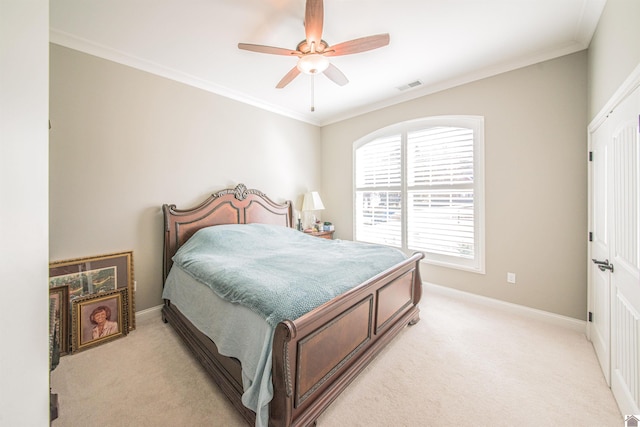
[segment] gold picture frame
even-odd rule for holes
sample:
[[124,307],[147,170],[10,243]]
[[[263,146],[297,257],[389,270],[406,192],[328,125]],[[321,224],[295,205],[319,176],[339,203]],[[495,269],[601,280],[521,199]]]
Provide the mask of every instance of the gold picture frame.
[[68,285],[64,285],[49,288],[49,326],[50,348],[50,356],[51,368],[58,364],[56,358],[68,352],[70,319],[69,314],[69,290]]
[[74,353],[112,340],[128,334],[128,289],[120,289],[77,298],[72,301],[72,339],[71,352]]
[[49,288],[65,285],[69,285],[69,294],[70,304],[78,298],[95,295],[114,290],[127,289],[128,306],[127,315],[127,322],[129,330],[135,329],[135,313],[133,251],[126,251],[117,253],[52,262],[49,265]]

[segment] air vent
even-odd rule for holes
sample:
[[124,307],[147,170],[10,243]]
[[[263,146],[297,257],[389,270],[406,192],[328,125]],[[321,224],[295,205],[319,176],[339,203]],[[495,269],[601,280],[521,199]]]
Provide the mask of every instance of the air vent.
[[423,84],[420,80],[416,80],[405,85],[397,87],[398,90],[403,91],[417,87],[422,85]]

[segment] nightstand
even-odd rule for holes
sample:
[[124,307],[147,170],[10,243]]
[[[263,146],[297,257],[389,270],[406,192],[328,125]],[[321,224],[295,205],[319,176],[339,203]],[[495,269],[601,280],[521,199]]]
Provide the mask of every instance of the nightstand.
[[333,240],[333,235],[335,231],[319,231],[317,232],[304,232],[307,234],[317,237],[331,240],[332,238]]

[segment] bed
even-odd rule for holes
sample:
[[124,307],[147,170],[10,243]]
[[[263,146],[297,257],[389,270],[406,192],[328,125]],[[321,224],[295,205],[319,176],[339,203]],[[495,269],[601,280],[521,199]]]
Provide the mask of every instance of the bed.
[[[260,191],[239,184],[235,188],[222,190],[213,194],[197,207],[182,210],[173,205],[163,205],[164,223],[163,276],[165,285],[162,319],[170,324],[246,421],[252,425],[287,426],[313,425],[324,410],[402,329],[419,321],[419,303],[422,291],[418,262],[424,257],[421,253],[405,256],[372,276],[359,280],[358,284],[295,318],[270,318],[271,323],[251,309],[226,301],[184,272],[180,257],[200,235],[215,232],[219,242],[226,242],[227,233],[254,228],[279,236],[285,234],[299,240],[296,249],[312,244],[332,245],[341,249],[356,242],[337,242],[304,235],[293,229],[293,210],[291,202],[276,203]],[[229,344],[250,342],[244,335],[267,336],[260,344],[234,354]],[[247,404],[247,388],[269,392],[269,401]],[[257,354],[265,364],[262,373],[248,354]],[[289,280],[298,273],[280,270],[282,282]],[[333,274],[326,276],[335,282],[337,276]],[[196,302],[185,303],[187,296]]]

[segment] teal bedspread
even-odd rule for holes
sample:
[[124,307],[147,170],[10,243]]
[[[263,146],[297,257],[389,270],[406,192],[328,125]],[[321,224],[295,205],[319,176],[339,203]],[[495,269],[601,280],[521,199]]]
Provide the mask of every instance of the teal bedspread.
[[407,258],[400,250],[384,246],[348,241],[320,239],[287,227],[259,224],[213,226],[199,230],[177,251],[172,261],[195,279],[209,287],[220,297],[229,302],[241,304],[263,317],[269,325],[274,326],[279,322],[286,319],[294,320],[324,303],[358,285]]

